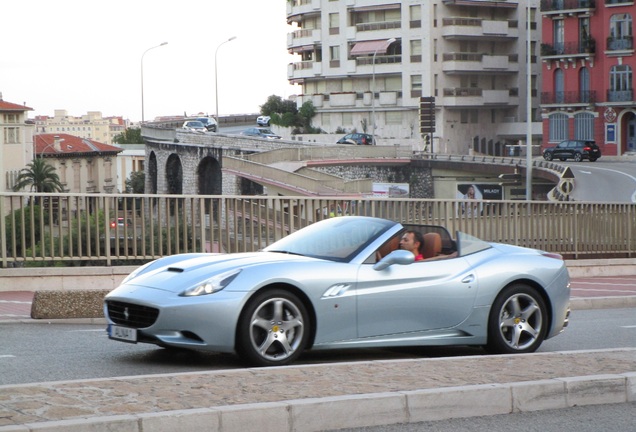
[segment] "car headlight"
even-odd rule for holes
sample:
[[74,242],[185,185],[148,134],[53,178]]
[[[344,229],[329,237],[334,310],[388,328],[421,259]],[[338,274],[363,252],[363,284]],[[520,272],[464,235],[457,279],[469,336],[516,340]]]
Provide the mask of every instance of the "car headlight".
[[241,271],[241,268],[236,270],[233,270],[216,275],[188,289],[181,293],[180,296],[198,296],[212,294],[221,290],[228,286]]

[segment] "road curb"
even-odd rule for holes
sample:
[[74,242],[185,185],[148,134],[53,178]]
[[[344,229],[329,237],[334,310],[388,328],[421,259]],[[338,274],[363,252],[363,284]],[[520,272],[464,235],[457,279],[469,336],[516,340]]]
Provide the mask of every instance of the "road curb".
[[303,431],[308,432],[347,428],[367,427],[471,417],[566,408],[576,406],[636,402],[636,372],[611,374],[549,379],[529,382],[514,382],[502,384],[485,384],[421,390],[388,392],[318,398],[289,400],[278,402],[256,403],[127,415],[121,415],[32,423],[0,427],[0,432],[23,432],[33,430],[41,432],[107,432],[115,430],[134,432],[153,431],[157,432],[178,430],[182,432],[204,430],[223,432]]

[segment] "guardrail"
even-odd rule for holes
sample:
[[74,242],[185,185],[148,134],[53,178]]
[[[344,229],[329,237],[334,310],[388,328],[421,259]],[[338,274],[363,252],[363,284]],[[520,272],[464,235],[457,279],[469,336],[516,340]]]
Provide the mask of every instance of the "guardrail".
[[340,197],[294,197],[104,194],[63,194],[5,193],[0,195],[0,235],[3,246],[0,250],[1,267],[32,266],[66,266],[136,264],[166,255],[187,252],[233,252],[258,250],[290,233],[323,218],[351,215],[365,215],[382,217],[406,223],[437,224],[446,226],[452,234],[458,230],[486,240],[536,248],[561,254],[568,259],[621,257],[630,258],[636,256],[636,204],[608,203],[500,201],[486,201],[379,198],[347,199]]

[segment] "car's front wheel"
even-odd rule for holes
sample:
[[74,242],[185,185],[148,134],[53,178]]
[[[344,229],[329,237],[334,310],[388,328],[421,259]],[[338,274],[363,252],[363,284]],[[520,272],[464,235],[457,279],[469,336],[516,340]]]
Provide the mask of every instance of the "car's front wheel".
[[238,325],[236,347],[240,356],[251,364],[259,366],[276,366],[290,364],[300,356],[307,345],[310,330],[309,325],[308,314],[304,305],[297,296],[283,290],[268,290],[256,295],[248,304],[243,312]]
[[514,284],[505,288],[498,296],[492,306],[489,317],[487,349],[491,352],[505,354],[534,352],[541,344],[547,335],[548,317],[544,300],[536,290],[526,284]]
[[552,155],[553,154],[549,152],[545,152],[543,155],[544,159],[547,161],[551,161],[553,157]]

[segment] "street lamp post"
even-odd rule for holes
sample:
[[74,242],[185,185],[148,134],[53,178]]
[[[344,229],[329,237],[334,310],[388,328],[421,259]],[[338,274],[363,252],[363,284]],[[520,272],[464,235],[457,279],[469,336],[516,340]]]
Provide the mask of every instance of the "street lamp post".
[[[374,52],[372,60],[372,81],[371,90],[372,126],[371,137],[372,135],[372,144],[375,144],[376,116],[375,118],[375,62],[377,53],[380,47],[377,47]],[[391,38],[385,41],[386,46],[385,50],[393,43],[397,40],[395,38]]]
[[526,91],[527,95],[526,104],[526,160],[526,201],[532,201],[532,118],[532,103],[531,99],[532,95],[531,78],[531,23],[531,8],[530,1],[528,1],[526,13],[527,15],[527,31],[526,52],[527,56],[526,61],[527,68],[526,83],[527,87]]
[[218,104],[218,84],[217,61],[217,54],[220,47],[226,43],[227,43],[237,38],[233,36],[218,45],[215,51],[214,63],[215,83],[215,105],[216,115],[217,127],[217,131],[220,130],[220,124]]
[[142,122],[143,124],[145,119],[144,116],[144,82],[143,61],[144,57],[147,52],[151,50],[162,46],[167,45],[167,42],[164,42],[159,45],[154,46],[145,50],[141,57],[141,112]]

